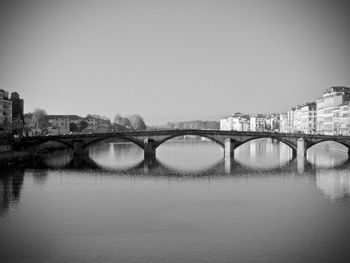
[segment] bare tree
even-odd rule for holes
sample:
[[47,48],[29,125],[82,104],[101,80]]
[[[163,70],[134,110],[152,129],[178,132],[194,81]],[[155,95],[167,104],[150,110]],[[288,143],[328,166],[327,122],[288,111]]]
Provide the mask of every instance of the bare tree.
[[119,113],[115,115],[114,119],[114,123],[117,123],[117,125],[122,117],[121,114],[120,115]]
[[35,124],[36,128],[37,127],[39,126],[39,122],[43,119],[43,117],[47,115],[47,112],[43,109],[39,108],[35,108],[33,112],[32,119]]
[[146,129],[146,125],[143,119],[140,115],[136,114],[132,115],[127,118],[130,120],[131,125],[134,130],[144,130]]
[[47,112],[43,109],[39,108],[35,108],[33,112],[33,118],[34,116],[36,120],[38,120],[44,116],[48,115],[47,114]]
[[84,129],[88,127],[88,123],[86,121],[82,120],[82,122],[81,120],[78,127],[78,131],[80,132],[84,130]]
[[132,129],[133,127],[129,119],[121,116],[120,114],[116,114],[114,118],[114,123],[119,125],[122,126],[123,126],[128,129]]

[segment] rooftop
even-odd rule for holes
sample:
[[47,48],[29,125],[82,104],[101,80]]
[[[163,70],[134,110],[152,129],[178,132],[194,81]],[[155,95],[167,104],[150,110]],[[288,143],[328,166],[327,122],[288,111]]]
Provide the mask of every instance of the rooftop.
[[68,119],[74,120],[83,119],[83,118],[77,115],[46,115],[45,117],[49,119],[52,118],[70,118]]

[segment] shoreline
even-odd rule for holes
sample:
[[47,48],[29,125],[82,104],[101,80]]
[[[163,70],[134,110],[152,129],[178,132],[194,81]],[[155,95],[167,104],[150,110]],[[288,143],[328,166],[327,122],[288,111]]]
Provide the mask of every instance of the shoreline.
[[67,147],[65,146],[59,145],[61,146],[52,146],[42,149],[37,150],[39,151],[14,151],[4,152],[0,154],[0,169],[3,168],[8,167],[8,168],[16,166],[26,166],[31,162],[37,160],[37,158],[44,154],[46,154],[61,150],[67,149]]

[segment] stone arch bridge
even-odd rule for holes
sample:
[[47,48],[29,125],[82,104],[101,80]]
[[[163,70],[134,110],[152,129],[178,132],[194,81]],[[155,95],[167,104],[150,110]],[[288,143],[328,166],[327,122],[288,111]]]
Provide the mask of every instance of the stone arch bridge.
[[332,141],[340,143],[350,149],[350,136],[319,135],[303,134],[274,133],[266,132],[242,132],[232,131],[210,130],[182,129],[184,130],[174,129],[170,130],[154,130],[108,133],[84,134],[57,136],[49,136],[27,137],[22,138],[18,141],[13,141],[13,146],[24,150],[41,144],[50,141],[60,142],[73,150],[76,157],[83,156],[88,153],[88,148],[96,144],[113,138],[117,138],[132,142],[144,150],[144,158],[155,158],[156,154],[156,149],[163,143],[173,138],[186,135],[193,135],[207,138],[215,142],[224,148],[225,157],[233,158],[235,149],[241,145],[252,140],[263,138],[269,138],[277,140],[286,144],[292,149],[294,155],[305,156],[308,148],[318,143],[326,141]]

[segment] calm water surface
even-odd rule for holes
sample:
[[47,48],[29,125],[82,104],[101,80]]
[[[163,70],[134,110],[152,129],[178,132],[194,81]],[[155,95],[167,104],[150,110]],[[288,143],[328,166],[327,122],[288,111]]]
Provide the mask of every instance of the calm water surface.
[[341,146],[334,144],[320,144],[309,149],[307,158],[293,158],[291,151],[286,145],[268,140],[256,140],[241,146],[235,152],[235,161],[224,160],[222,149],[213,142],[194,140],[174,140],[163,144],[157,151],[157,161],[151,164],[143,163],[143,151],[133,144],[123,143],[101,143],[90,150],[90,159],[84,167],[76,168],[71,152],[61,152],[49,155],[40,163],[24,169],[2,170],[0,180],[0,262],[350,262],[350,164],[347,153]]

